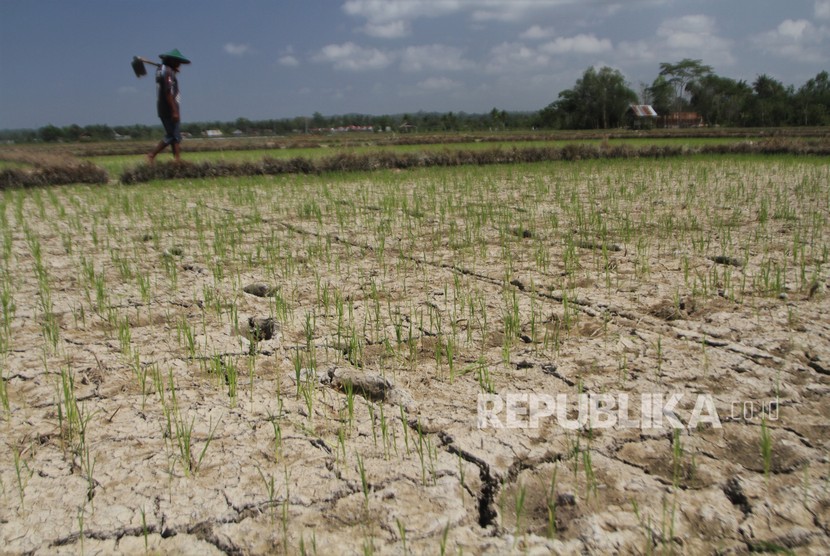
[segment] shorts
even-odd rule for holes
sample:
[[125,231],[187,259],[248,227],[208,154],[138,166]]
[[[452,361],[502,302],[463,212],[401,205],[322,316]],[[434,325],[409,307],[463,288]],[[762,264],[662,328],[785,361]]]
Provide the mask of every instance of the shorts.
[[172,118],[162,117],[161,120],[165,131],[165,135],[162,141],[166,145],[181,143],[182,138],[180,128],[180,122],[174,122]]

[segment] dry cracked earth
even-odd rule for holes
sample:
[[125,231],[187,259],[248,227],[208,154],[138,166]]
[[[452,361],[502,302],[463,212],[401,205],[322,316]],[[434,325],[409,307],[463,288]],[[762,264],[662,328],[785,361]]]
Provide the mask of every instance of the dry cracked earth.
[[602,162],[197,182],[3,192],[3,384],[0,529],[2,552],[19,554],[199,553],[742,554],[759,550],[825,555],[830,549],[830,329],[827,264],[830,170],[817,161],[775,158]]

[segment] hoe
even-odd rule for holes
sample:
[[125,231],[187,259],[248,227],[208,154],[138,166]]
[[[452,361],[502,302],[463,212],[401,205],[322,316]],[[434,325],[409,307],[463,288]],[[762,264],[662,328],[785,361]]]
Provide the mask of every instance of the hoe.
[[147,74],[146,68],[144,64],[149,64],[159,68],[160,64],[146,59],[138,56],[134,56],[131,65],[136,77],[141,77]]

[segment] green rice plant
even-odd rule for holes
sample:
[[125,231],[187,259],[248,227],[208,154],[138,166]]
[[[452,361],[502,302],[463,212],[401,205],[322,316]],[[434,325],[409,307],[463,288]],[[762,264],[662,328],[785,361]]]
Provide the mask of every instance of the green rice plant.
[[273,525],[275,518],[275,498],[276,494],[275,487],[275,483],[273,475],[270,475],[267,479],[259,466],[255,466],[265,486],[266,492],[268,496],[268,508],[269,506],[271,524]]
[[672,452],[673,485],[676,489],[679,487],[681,479],[683,475],[683,459],[684,451],[682,446],[680,429],[673,429]]
[[94,512],[94,500],[96,484],[97,484],[94,478],[94,470],[97,458],[91,456],[89,445],[84,442],[83,451],[81,455],[82,468],[86,475],[87,485],[87,500],[91,503]]
[[136,273],[136,279],[137,283],[142,302],[146,304],[150,303],[151,299],[151,288],[150,275],[148,274]]
[[385,459],[389,460],[390,450],[390,444],[389,425],[385,417],[383,407],[383,403],[379,404],[380,421],[380,425],[382,441],[384,449],[384,455]]
[[79,532],[78,537],[80,545],[80,550],[82,556],[84,552],[84,542],[85,532],[84,528],[85,514],[86,510],[85,505],[78,506],[77,516],[76,515],[79,526]]
[[140,509],[142,525],[142,534],[146,553],[148,550],[148,536],[149,532],[147,524],[145,508],[143,504]]
[[634,513],[643,531],[645,539],[645,549],[643,553],[647,555],[650,555],[654,553],[654,546],[652,528],[651,519],[650,515],[647,520],[641,515],[638,503],[632,499],[631,502]]
[[399,405],[400,417],[401,422],[403,430],[403,433],[406,451],[406,455],[409,455],[410,451],[408,429],[409,431],[408,423],[406,419],[403,405]]
[[370,419],[372,430],[373,445],[376,450],[377,447],[377,431],[375,415],[375,409],[374,404],[370,401],[366,399],[366,404]]
[[3,410],[7,419],[9,419],[11,415],[10,400],[8,390],[8,379],[4,375],[5,360],[2,360],[0,366],[0,406]]
[[555,538],[556,534],[556,517],[557,503],[556,484],[557,480],[558,464],[554,464],[554,467],[551,476],[546,498],[547,516],[547,534],[548,538]]
[[765,415],[762,415],[761,425],[760,454],[762,457],[764,474],[768,482],[771,468],[772,452],[772,440],[769,428],[767,424],[767,420]]
[[239,370],[235,360],[230,358],[226,361],[220,361],[228,388],[228,395],[230,399],[230,403],[231,407],[235,407],[237,402],[238,390],[238,384]]
[[429,446],[422,430],[420,422],[417,422],[418,441],[415,449],[418,456],[421,468],[421,481],[423,486],[427,486],[426,475],[426,471],[425,448],[427,452],[427,457],[429,457]]
[[493,394],[496,392],[495,385],[488,366],[481,360],[480,364],[477,368],[477,379],[481,389],[484,393]]
[[346,408],[348,413],[348,417],[349,429],[351,430],[353,426],[354,422],[354,412],[355,390],[352,381],[346,381],[344,385],[344,389],[346,396]]
[[586,500],[592,494],[596,495],[598,486],[592,463],[591,452],[590,445],[586,450],[582,451],[583,466],[585,474],[586,484]]
[[196,354],[196,348],[194,330],[190,325],[186,317],[183,316],[177,324],[177,335],[179,346],[185,347],[189,358],[195,358]]
[[142,397],[142,411],[144,411],[146,402],[147,390],[147,378],[148,366],[141,364],[139,351],[133,353],[131,369],[139,387]]
[[306,380],[302,380],[302,384],[300,387],[301,394],[306,408],[308,421],[313,431],[314,427],[313,423],[314,411],[313,407],[314,403],[315,389],[315,384],[310,378]]
[[81,413],[75,393],[75,379],[74,372],[69,368],[61,367],[60,382],[58,386],[58,393],[57,408],[61,443],[64,451],[66,451],[67,445],[72,446],[80,433],[81,423]]
[[401,519],[396,518],[396,523],[400,539],[401,539],[402,550],[402,554],[405,556],[408,552],[406,542],[406,529],[404,524],[399,520]]
[[11,344],[11,323],[15,313],[16,309],[13,296],[11,282],[10,278],[5,274],[0,282],[0,310],[2,310],[2,336],[0,336],[0,353],[5,353],[9,348]]
[[118,337],[121,350],[121,353],[126,356],[130,356],[132,339],[131,334],[131,328],[129,318],[125,316],[124,318],[117,320],[118,324]]
[[521,522],[524,512],[524,508],[526,497],[526,486],[521,482],[518,487],[518,492],[515,498],[515,520],[516,524],[515,529],[515,533],[518,535],[522,534]]
[[34,472],[22,458],[21,452],[17,446],[14,446],[12,450],[15,471],[15,475],[20,501],[21,509],[24,509],[24,497],[25,489]]
[[174,433],[179,459],[182,464],[186,476],[195,475],[200,467],[208,448],[214,437],[216,430],[221,422],[221,419],[217,421],[214,427],[211,419],[208,429],[208,436],[201,451],[197,457],[194,457],[193,450],[193,439],[192,435],[195,422],[195,416],[188,422],[186,417],[182,415],[177,404],[174,404],[173,410],[173,414],[175,430]]
[[361,482],[361,487],[364,498],[365,510],[368,511],[369,499],[369,484],[364,464],[362,459],[359,453],[355,455],[356,459],[360,478]]
[[[269,422],[272,424],[274,435],[274,454],[275,462],[279,462],[282,452],[282,431],[278,416],[273,416],[269,410],[268,415]],[[281,408],[278,414],[281,413]]]
[[446,551],[448,538],[449,528],[449,520],[445,526],[443,530],[439,546],[439,552],[440,556],[446,556]]
[[160,402],[164,403],[165,397],[165,384],[164,377],[157,363],[150,366],[150,373],[154,390]]

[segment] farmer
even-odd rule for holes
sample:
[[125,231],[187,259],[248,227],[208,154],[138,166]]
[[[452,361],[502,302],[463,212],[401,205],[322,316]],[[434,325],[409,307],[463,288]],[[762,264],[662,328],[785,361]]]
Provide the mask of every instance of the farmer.
[[153,163],[156,155],[170,144],[176,161],[180,163],[181,141],[179,99],[180,99],[177,75],[181,64],[189,64],[190,60],[184,57],[177,48],[160,55],[162,64],[156,72],[157,92],[157,110],[166,134],[153,151],[147,155],[148,162]]

